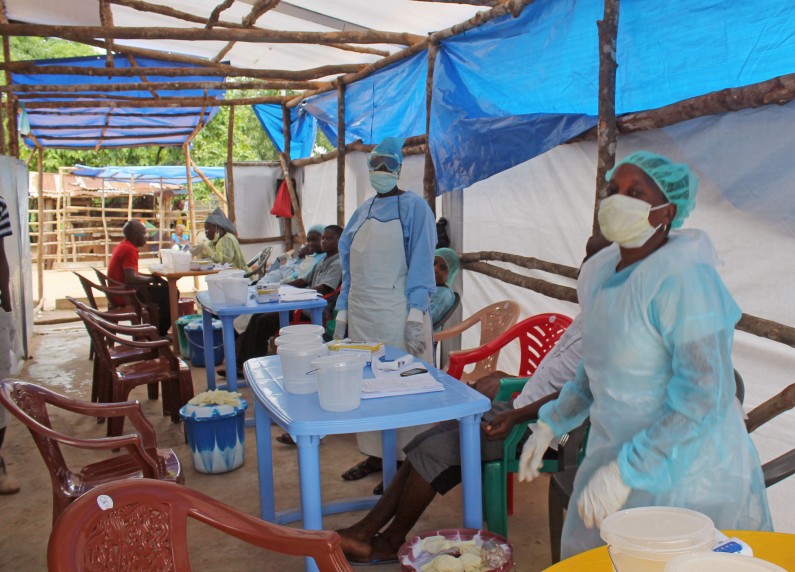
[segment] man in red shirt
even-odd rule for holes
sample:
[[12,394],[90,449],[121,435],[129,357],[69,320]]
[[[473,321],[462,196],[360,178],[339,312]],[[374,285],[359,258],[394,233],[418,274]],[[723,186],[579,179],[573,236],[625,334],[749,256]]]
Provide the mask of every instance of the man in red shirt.
[[160,335],[166,335],[171,324],[168,289],[167,284],[157,276],[139,274],[138,269],[139,248],[147,244],[147,229],[139,220],[129,220],[123,227],[124,238],[114,249],[108,267],[108,277],[136,289],[142,300],[156,307],[154,317]]

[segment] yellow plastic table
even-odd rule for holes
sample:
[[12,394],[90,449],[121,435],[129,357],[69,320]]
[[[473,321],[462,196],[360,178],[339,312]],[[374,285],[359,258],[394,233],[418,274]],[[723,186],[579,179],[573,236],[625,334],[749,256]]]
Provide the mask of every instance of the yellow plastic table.
[[[777,564],[786,570],[795,571],[795,534],[754,531],[734,531],[728,530],[723,532],[730,538],[735,537],[744,541],[752,548],[755,557]],[[607,548],[603,546],[580,554],[564,560],[546,569],[549,572],[580,572],[584,571],[595,572],[608,572],[612,570],[610,559],[607,552]]]

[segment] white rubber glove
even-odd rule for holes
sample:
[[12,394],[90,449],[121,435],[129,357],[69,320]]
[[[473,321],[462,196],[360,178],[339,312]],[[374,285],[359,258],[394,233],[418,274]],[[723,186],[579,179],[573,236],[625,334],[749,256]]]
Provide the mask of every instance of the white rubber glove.
[[417,308],[410,308],[404,331],[405,344],[408,352],[417,357],[421,357],[425,351],[426,347],[426,343],[423,322],[423,312]]
[[601,527],[602,521],[608,516],[621,509],[627,501],[632,489],[623,482],[617,460],[601,467],[594,473],[581,494],[577,502],[579,514],[588,528]]
[[539,475],[539,470],[543,463],[543,456],[554,438],[554,434],[551,427],[539,419],[536,424],[531,435],[524,445],[520,456],[518,476],[520,482],[526,481],[527,482],[531,481]]
[[339,310],[336,316],[335,323],[335,328],[333,336],[333,340],[339,340],[344,339],[346,334],[347,328],[347,310]]
[[201,258],[203,254],[205,246],[204,242],[191,246],[189,249],[193,258]]

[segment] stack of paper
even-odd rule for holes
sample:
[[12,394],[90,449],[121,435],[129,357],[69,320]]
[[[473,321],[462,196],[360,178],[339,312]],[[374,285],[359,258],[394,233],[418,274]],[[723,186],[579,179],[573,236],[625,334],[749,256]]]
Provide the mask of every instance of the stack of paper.
[[281,302],[294,302],[315,299],[321,295],[314,289],[308,288],[299,288],[287,285],[283,285],[279,287],[279,297]]
[[429,373],[424,373],[407,377],[393,376],[375,379],[364,379],[362,383],[362,399],[374,398],[440,391],[444,390],[443,384],[439,382]]

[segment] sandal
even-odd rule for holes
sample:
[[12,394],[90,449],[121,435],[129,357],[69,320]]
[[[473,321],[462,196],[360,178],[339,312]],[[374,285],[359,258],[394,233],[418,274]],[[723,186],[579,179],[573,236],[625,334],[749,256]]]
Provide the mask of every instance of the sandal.
[[291,435],[287,433],[283,433],[274,439],[279,443],[286,445],[295,446],[296,444]]
[[347,481],[353,481],[361,479],[372,473],[379,472],[382,470],[382,466],[381,459],[377,457],[368,456],[365,460],[359,463],[342,474],[342,478]]

